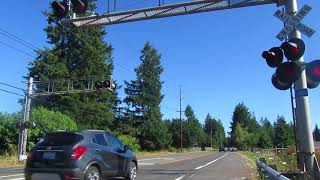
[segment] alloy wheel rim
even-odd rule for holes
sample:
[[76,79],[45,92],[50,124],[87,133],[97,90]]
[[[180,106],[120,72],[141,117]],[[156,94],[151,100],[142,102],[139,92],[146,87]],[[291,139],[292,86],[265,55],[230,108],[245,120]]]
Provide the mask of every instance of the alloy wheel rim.
[[130,171],[130,180],[135,180],[137,175],[137,168],[136,167],[132,167]]
[[99,180],[99,173],[94,171],[91,171],[88,176],[88,179],[91,180]]

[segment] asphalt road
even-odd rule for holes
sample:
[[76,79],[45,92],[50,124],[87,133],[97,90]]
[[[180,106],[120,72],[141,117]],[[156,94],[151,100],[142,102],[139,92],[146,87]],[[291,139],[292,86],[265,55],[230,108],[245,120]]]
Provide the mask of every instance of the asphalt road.
[[[245,162],[239,154],[232,152],[192,152],[194,153],[176,154],[171,154],[156,156],[145,156],[139,158],[139,168],[137,180],[243,180],[252,179],[250,169],[245,164]],[[2,168],[0,171],[0,180],[24,180],[23,175],[23,168]]]

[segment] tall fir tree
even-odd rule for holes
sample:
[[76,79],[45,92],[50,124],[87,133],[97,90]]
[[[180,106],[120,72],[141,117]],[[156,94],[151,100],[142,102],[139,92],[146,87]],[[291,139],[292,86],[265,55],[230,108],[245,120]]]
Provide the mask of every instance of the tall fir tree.
[[233,112],[231,126],[231,145],[234,145],[239,144],[235,142],[236,138],[235,133],[235,129],[238,123],[240,125],[242,129],[239,128],[237,128],[241,130],[238,132],[242,132],[242,130],[246,130],[244,128],[248,127],[249,122],[250,124],[251,119],[251,115],[249,111],[248,106],[247,108],[243,102],[238,104],[237,104]]
[[[82,80],[93,76],[97,80],[103,80],[109,78],[113,70],[112,49],[111,45],[105,42],[103,38],[106,34],[105,28],[99,27],[86,27],[74,29],[67,29],[63,26],[54,22],[51,17],[49,12],[47,12],[48,17],[48,26],[44,29],[47,34],[47,41],[51,47],[37,51],[38,57],[30,63],[28,68],[29,72],[26,78],[33,77],[35,81],[49,81],[54,80],[54,91],[67,90],[66,79],[72,79],[74,89],[84,87],[89,82]],[[80,127],[89,128],[108,128],[112,125],[114,118],[114,105],[116,100],[115,93],[108,91],[100,91],[92,93],[84,93],[60,95],[54,95],[38,97],[33,100],[33,106],[42,106],[50,110],[59,111],[72,117]],[[41,92],[47,85],[35,83],[35,92]],[[94,4],[90,4],[91,11],[95,7]]]
[[186,127],[184,127],[185,132],[186,131],[183,136],[183,141],[184,147],[186,147],[188,148],[196,145],[201,146],[203,146],[206,140],[206,136],[201,125],[199,121],[196,117],[194,111],[190,105],[187,105],[185,109],[186,123]]
[[314,131],[313,132],[314,140],[316,141],[320,141],[320,131],[317,125],[316,124]]
[[277,120],[274,123],[274,133],[275,131],[274,145],[278,147],[286,147],[290,145],[294,144],[293,126],[287,123],[284,117],[282,116],[278,116]]
[[171,136],[168,131],[168,127],[166,125],[162,120],[162,115],[160,111],[160,104],[164,96],[161,93],[161,89],[163,83],[160,76],[163,71],[160,61],[161,57],[157,50],[152,46],[150,42],[146,42],[142,51],[141,52],[141,58],[140,56],[141,64],[134,70],[136,73],[136,79],[129,82],[125,82],[125,89],[126,97],[124,101],[127,105],[125,112],[126,119],[133,121],[129,123],[134,123],[138,122],[142,125],[139,126],[140,132],[139,137],[139,141],[142,148],[148,150],[157,150],[166,148],[171,145]]
[[[224,128],[222,124],[221,120],[216,120],[216,119],[211,117],[210,114],[208,114],[205,120],[204,126],[203,129],[207,136],[206,142],[206,146],[211,146],[211,139],[212,141],[212,145],[214,148],[218,148],[223,146],[224,145],[226,141],[225,137],[225,133]],[[212,139],[210,138],[211,136],[212,134]]]

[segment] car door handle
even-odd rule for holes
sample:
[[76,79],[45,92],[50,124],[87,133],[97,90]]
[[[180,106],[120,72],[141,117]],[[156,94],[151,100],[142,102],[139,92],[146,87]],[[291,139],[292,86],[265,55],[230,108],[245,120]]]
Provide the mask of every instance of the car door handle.
[[102,150],[100,149],[95,149],[95,151],[100,152]]

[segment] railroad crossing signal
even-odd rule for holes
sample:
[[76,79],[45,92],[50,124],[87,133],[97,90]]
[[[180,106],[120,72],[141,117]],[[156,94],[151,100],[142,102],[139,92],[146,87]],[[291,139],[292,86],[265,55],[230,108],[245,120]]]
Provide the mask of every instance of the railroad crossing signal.
[[[286,90],[290,88],[294,82],[298,80],[301,74],[304,69],[306,70],[307,84],[308,89],[316,88],[320,83],[320,60],[316,60],[309,63],[303,63],[296,61],[302,57],[305,51],[305,44],[301,39],[297,38],[293,38],[288,41],[283,43],[280,47],[274,47],[269,50],[262,53],[262,56],[266,61],[269,67],[276,68],[276,72],[272,76],[272,83],[277,89],[282,90]],[[284,55],[288,60],[288,62],[283,62]]]
[[296,30],[297,30],[304,34],[310,38],[315,32],[316,31],[300,22],[311,10],[312,9],[310,6],[306,5],[304,5],[296,15],[289,15],[282,11],[281,10],[277,10],[274,14],[275,18],[276,17],[285,23],[285,27],[277,34],[276,38],[280,40],[281,41],[283,41],[285,38],[291,31]]
[[115,85],[112,80],[106,80],[102,81],[97,81],[95,84],[96,89],[114,89],[115,87]]
[[307,64],[306,67],[307,84],[309,89],[316,88],[320,83],[320,60],[316,60]]
[[59,20],[67,16],[69,9],[69,8],[68,4],[66,0],[62,1],[53,1],[51,4],[53,11],[54,14],[57,19]]
[[71,12],[75,13],[78,15],[85,13],[88,7],[88,0],[73,0],[69,1],[72,3],[68,3],[68,0],[54,0],[51,4],[51,6],[53,10],[54,16],[59,20],[66,17],[68,15],[69,11],[69,6],[71,6]]

